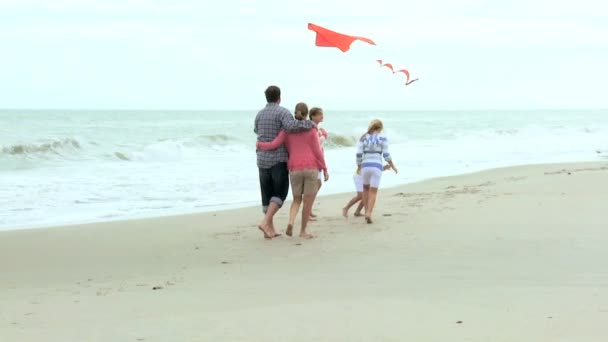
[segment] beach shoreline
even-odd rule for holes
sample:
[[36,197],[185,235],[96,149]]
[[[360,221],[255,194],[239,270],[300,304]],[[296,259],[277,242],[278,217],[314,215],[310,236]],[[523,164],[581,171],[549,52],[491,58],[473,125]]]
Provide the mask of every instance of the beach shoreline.
[[[238,211],[244,209],[250,209],[261,208],[257,201],[249,201],[245,203],[230,205],[224,208],[199,211],[200,210],[187,210],[182,212],[161,214],[142,214],[138,216],[123,218],[110,219],[94,218],[77,222],[57,223],[52,223],[40,225],[32,225],[14,226],[3,228],[0,227],[0,233],[4,231],[40,229],[50,229],[63,227],[96,225],[106,223],[126,222],[138,220],[156,219],[195,215],[214,214],[227,211]],[[381,185],[380,191],[389,191],[400,188],[413,186],[422,183],[454,177],[464,177],[486,172],[492,172],[496,170],[547,165],[573,165],[591,163],[602,163],[602,161],[594,160],[577,161],[562,163],[538,163],[511,165],[502,167],[495,167],[486,169],[476,170],[469,172],[443,176],[427,178],[411,182],[388,186],[384,187]],[[317,199],[317,202],[324,198],[334,198],[341,197],[345,198],[345,203],[355,194],[354,185],[352,191],[348,191],[326,194],[321,191]],[[290,192],[286,201],[286,205],[290,205],[292,198]],[[390,174],[385,176],[390,178]],[[355,210],[352,207],[351,211]]]
[[[267,241],[255,227],[263,214],[258,206],[204,213],[43,228],[0,231],[0,340],[13,341],[182,341],[187,340],[334,341],[373,340],[462,341],[602,341],[608,334],[608,274],[605,270],[608,219],[605,214],[608,201],[608,161],[517,166],[439,178],[380,190],[374,224],[352,217],[342,218],[341,209],[352,195],[337,194],[318,197],[315,209],[320,218],[309,227],[316,238],[309,240],[284,236]],[[283,231],[289,210],[283,207],[274,219],[278,231]]]

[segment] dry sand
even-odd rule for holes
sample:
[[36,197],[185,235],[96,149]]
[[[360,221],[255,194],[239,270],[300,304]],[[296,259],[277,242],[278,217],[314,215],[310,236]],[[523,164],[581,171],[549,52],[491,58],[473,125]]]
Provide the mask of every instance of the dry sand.
[[[340,209],[353,194],[319,197],[315,209],[320,219],[309,227],[317,237],[312,240],[282,237],[267,242],[256,227],[261,215],[259,207],[200,214],[51,228],[0,232],[0,341],[444,341],[608,341],[608,163],[591,163],[521,166],[432,180],[380,191],[374,223],[368,226],[361,218],[342,218]],[[276,219],[277,228],[285,227],[288,209],[282,209]]]

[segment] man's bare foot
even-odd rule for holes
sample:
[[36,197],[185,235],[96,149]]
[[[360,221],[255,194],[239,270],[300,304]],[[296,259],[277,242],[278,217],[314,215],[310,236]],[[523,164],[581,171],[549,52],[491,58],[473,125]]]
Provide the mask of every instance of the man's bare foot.
[[366,215],[365,219],[368,224],[371,224],[372,222],[372,221],[371,217],[367,217]]
[[286,235],[291,237],[293,234],[293,226],[292,224],[288,224],[287,227],[286,231]]
[[311,234],[307,233],[300,233],[299,237],[302,238],[307,239],[311,239],[315,237]]
[[356,217],[358,217],[365,216],[359,212],[355,212],[354,215]]
[[265,240],[266,239],[271,239],[271,235],[269,235],[269,233],[260,225],[258,225],[258,229],[263,232]]
[[273,222],[271,222],[268,226],[267,230],[269,235],[270,236],[274,238],[275,237],[281,236],[281,234],[276,232]]
[[348,217],[348,210],[347,208],[343,208],[342,211],[342,213],[344,217]]

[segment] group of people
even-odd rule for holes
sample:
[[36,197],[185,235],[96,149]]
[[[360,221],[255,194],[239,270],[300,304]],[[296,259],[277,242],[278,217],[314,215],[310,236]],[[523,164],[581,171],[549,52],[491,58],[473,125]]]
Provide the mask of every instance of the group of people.
[[[319,125],[323,120],[324,114],[323,109],[316,107],[309,109],[306,103],[297,103],[293,116],[289,110],[281,106],[281,91],[279,87],[272,85],[265,90],[267,105],[255,116],[254,131],[257,135],[256,149],[262,204],[264,216],[258,226],[266,239],[271,239],[281,235],[275,229],[273,220],[274,216],[282,206],[288,194],[290,182],[293,196],[286,235],[292,236],[296,217],[302,205],[300,237],[307,239],[314,238],[307,230],[308,222],[315,217],[312,211],[313,204],[323,181],[328,181],[329,177],[323,149],[327,134]],[[382,122],[376,119],[371,122],[367,131],[359,140],[356,156],[357,168],[354,178],[357,193],[343,209],[343,215],[347,216],[350,207],[360,201],[354,216],[362,216],[362,209],[367,223],[372,223],[372,214],[376,199],[382,171],[390,169],[398,172],[388,151],[388,140],[380,133],[384,130]],[[388,164],[383,165],[383,158]]]

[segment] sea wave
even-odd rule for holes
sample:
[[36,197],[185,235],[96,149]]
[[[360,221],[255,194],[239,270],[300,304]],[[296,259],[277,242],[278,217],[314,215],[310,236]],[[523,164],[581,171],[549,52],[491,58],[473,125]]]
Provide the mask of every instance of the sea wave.
[[60,155],[81,149],[81,143],[77,140],[73,138],[65,138],[42,143],[28,144],[15,144],[1,147],[1,154],[17,156],[24,155],[51,154],[58,154]]
[[124,153],[120,152],[114,152],[114,156],[121,160],[128,161],[132,160]]
[[326,146],[330,148],[338,148],[355,146],[359,138],[354,136],[348,135],[332,134],[330,131],[328,134],[328,138],[326,142]]
[[238,137],[231,136],[224,134],[208,134],[204,135],[201,135],[197,137],[197,141],[204,143],[209,143],[225,145],[229,145],[239,141]]

